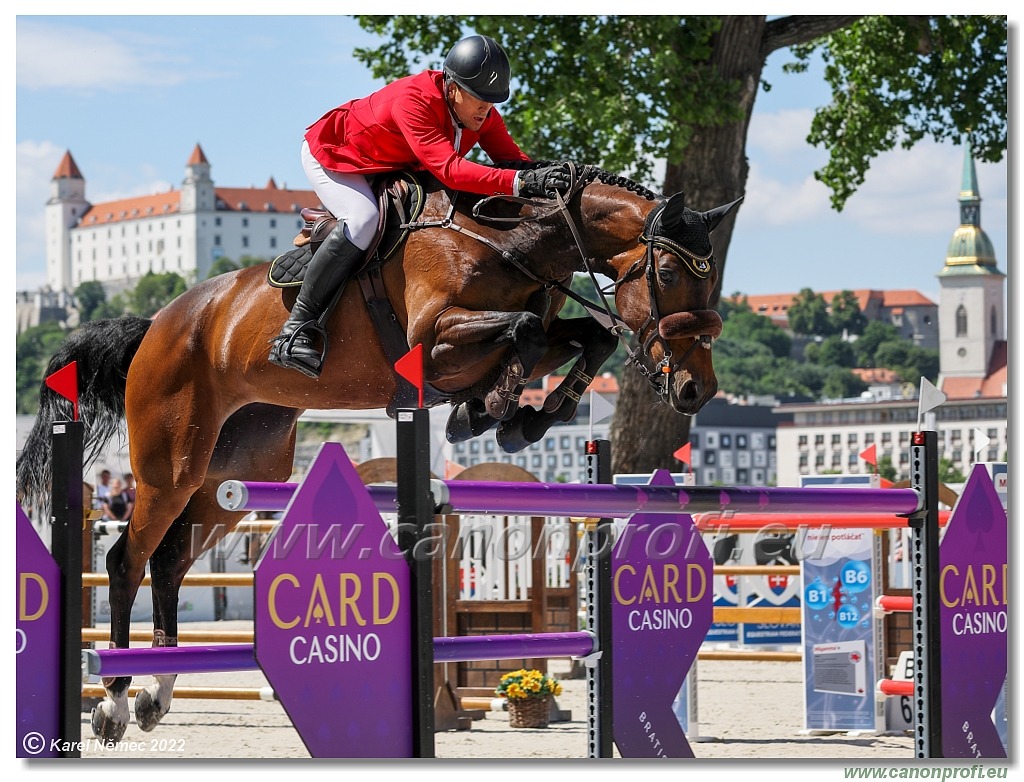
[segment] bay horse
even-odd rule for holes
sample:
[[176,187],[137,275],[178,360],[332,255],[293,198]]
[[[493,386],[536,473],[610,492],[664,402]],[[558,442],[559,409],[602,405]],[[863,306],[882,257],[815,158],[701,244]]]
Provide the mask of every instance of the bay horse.
[[[681,193],[667,198],[595,167],[572,165],[573,187],[552,199],[488,198],[452,193],[436,184],[427,187],[424,210],[396,255],[381,266],[380,276],[409,346],[423,345],[423,377],[433,393],[428,404],[452,404],[447,434],[451,441],[465,440],[498,426],[497,438],[506,451],[517,451],[540,439],[553,423],[570,420],[588,384],[628,329],[635,340],[629,359],[677,412],[694,415],[717,391],[710,346],[721,330],[721,318],[707,306],[718,275],[709,234],[739,201],[702,213],[686,208]],[[294,292],[267,285],[267,263],[206,279],[171,302],[153,320],[130,316],[87,324],[71,334],[49,364],[47,375],[77,360],[87,456],[94,455],[126,419],[137,492],[134,516],[107,556],[113,649],[129,647],[130,612],[148,563],[152,580],[154,646],[176,646],[178,593],[182,579],[199,555],[231,530],[244,514],[221,509],[215,495],[223,480],[286,481],[292,473],[297,418],[305,409],[376,409],[392,404],[400,384],[357,285],[349,283],[327,326],[332,348],[319,381],[269,363],[269,347],[294,301]],[[50,490],[49,435],[52,421],[67,417],[66,404],[43,384],[37,423],[17,461],[19,499],[38,502]],[[129,721],[128,676],[104,680],[106,697],[92,712],[92,731],[104,741],[120,741]],[[140,728],[151,731],[170,708],[175,676],[159,676],[136,696],[134,715]],[[575,360],[574,367],[538,410],[518,403],[525,384]],[[574,274],[581,272],[593,278],[598,301],[584,300],[589,316],[559,319]],[[600,288],[596,274],[612,282]]]

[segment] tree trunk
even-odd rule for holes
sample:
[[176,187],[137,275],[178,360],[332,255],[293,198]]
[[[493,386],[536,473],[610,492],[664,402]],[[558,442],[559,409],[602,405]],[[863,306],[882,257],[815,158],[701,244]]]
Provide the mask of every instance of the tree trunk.
[[[733,201],[744,193],[749,170],[745,153],[747,132],[765,58],[761,52],[766,23],[765,16],[726,16],[713,44],[711,63],[723,78],[738,82],[737,102],[744,114],[739,120],[718,126],[697,128],[685,152],[685,159],[667,166],[664,189],[666,194],[684,191],[689,208],[703,211]],[[660,468],[683,472],[683,465],[674,459],[673,453],[688,441],[691,418],[680,414],[661,402],[643,377],[631,367],[624,372],[611,432],[614,473],[648,473]],[[709,306],[716,306],[720,294],[726,256],[737,212],[733,211],[713,233],[713,242],[720,276]]]
[[[714,39],[709,63],[722,78],[737,83],[736,102],[741,111],[740,119],[719,126],[695,128],[683,161],[668,162],[663,193],[685,192],[687,204],[692,209],[704,211],[730,202],[744,194],[749,171],[745,151],[749,124],[767,56],[777,49],[811,41],[855,22],[857,16],[790,16],[769,21],[763,16],[723,16],[721,28]],[[691,419],[677,413],[659,401],[643,377],[628,367],[624,372],[611,433],[614,472],[647,473],[659,468],[682,471],[682,464],[674,459],[673,453],[688,441]],[[725,277],[727,253],[736,218],[742,209],[742,205],[718,226],[712,238],[719,271],[719,280],[709,302],[710,307],[717,307]]]

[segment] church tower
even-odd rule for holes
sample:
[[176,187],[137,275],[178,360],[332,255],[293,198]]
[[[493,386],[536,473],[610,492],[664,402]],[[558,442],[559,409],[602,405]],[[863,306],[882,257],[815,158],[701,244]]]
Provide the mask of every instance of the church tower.
[[54,291],[72,291],[76,286],[72,273],[72,253],[70,232],[91,206],[85,197],[85,181],[70,152],[66,151],[51,180],[50,195],[44,210],[45,232],[45,248],[47,275],[47,285]]
[[994,346],[1005,339],[1005,274],[998,269],[992,243],[981,227],[980,203],[975,165],[968,142],[965,147],[960,198],[960,224],[950,241],[944,267],[938,275],[941,288],[939,314],[940,360],[940,388],[943,378],[964,377],[984,378],[988,374]]

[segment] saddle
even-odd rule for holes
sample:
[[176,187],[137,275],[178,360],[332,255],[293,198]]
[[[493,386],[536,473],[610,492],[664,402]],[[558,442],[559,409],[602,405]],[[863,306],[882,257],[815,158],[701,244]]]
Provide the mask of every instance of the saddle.
[[[404,242],[410,231],[409,225],[417,220],[423,212],[426,196],[423,185],[413,172],[404,171],[375,177],[371,184],[378,199],[379,215],[377,230],[361,265],[354,275],[358,283],[388,359],[393,367],[409,350],[408,338],[398,321],[386,292],[381,274],[381,267]],[[293,241],[297,247],[274,259],[268,272],[268,282],[272,287],[287,288],[300,286],[307,266],[316,250],[337,224],[337,219],[325,209],[305,208],[300,213],[304,221],[302,228]],[[418,393],[409,382],[400,379],[396,393],[385,411],[393,419],[398,408],[415,407],[418,403]],[[452,396],[424,383],[423,405],[429,407],[449,401]]]
[[[404,171],[375,177],[372,186],[378,200],[379,219],[376,231],[357,274],[381,264],[394,254],[409,233],[408,224],[416,220],[424,210],[425,194],[423,186],[413,173]],[[272,287],[287,288],[301,285],[309,260],[337,223],[337,219],[326,210],[319,208],[303,208],[300,213],[304,222],[300,232],[293,241],[296,248],[280,255],[272,262],[268,275],[268,282]]]

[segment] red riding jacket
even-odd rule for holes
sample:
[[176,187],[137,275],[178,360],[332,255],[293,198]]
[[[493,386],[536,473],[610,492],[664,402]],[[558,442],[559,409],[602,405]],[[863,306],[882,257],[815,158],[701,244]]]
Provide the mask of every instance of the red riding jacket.
[[429,171],[448,188],[484,195],[513,194],[516,170],[492,168],[465,160],[464,156],[478,143],[494,162],[529,160],[510,136],[500,115],[492,108],[478,133],[457,126],[444,95],[443,72],[428,70],[419,74],[399,79],[367,97],[354,100],[332,109],[307,129],[305,136],[313,156],[326,169],[346,173],[375,173],[407,169]]

